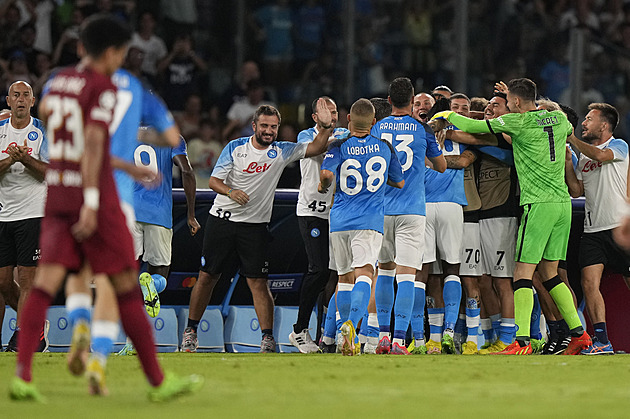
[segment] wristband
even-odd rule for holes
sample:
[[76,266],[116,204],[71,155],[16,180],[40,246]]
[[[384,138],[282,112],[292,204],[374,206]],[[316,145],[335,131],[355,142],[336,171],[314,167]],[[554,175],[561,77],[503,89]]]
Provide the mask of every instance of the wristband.
[[83,204],[87,207],[94,210],[98,210],[100,201],[100,193],[98,187],[88,187],[83,189],[83,197],[84,201]]
[[229,189],[226,195],[230,198],[231,198],[231,194],[233,190],[234,189]]

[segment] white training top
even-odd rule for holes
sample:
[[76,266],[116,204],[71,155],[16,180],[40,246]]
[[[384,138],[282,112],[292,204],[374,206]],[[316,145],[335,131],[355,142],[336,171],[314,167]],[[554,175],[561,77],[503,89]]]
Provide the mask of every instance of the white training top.
[[264,150],[258,150],[252,145],[253,137],[243,137],[232,141],[223,149],[211,176],[224,180],[225,184],[231,188],[241,190],[248,194],[249,202],[242,206],[227,196],[218,194],[210,211],[211,215],[237,222],[260,223],[270,222],[275,191],[280,177],[285,167],[290,163],[304,157],[308,144],[282,141],[274,142]]
[[[301,181],[296,209],[297,216],[312,216],[328,220],[334,189],[335,188],[331,188],[324,194],[318,192],[317,188],[320,180],[320,170],[325,154],[325,153],[300,160],[301,177]],[[308,144],[314,140],[318,133],[316,126],[299,132],[297,142]],[[340,139],[349,135],[349,131],[344,128],[335,128],[330,138]]]
[[[20,162],[14,162],[5,173],[0,175],[0,222],[18,221],[26,219],[43,217],[47,187],[45,181],[34,176],[34,173]],[[17,129],[12,126],[9,118],[0,122],[0,161],[9,157],[6,151],[11,144],[22,146],[26,139],[29,150],[29,154],[34,158],[45,162],[49,162],[48,153],[48,143],[42,121],[32,117],[29,125],[22,129]]]
[[612,138],[597,147],[601,149],[611,149],[614,154],[614,159],[603,163],[592,160],[583,154],[580,155],[576,171],[577,178],[583,182],[585,199],[585,210],[584,233],[590,233],[612,229],[619,226],[624,212],[627,187],[627,180],[629,160],[628,155],[628,145],[624,140]]

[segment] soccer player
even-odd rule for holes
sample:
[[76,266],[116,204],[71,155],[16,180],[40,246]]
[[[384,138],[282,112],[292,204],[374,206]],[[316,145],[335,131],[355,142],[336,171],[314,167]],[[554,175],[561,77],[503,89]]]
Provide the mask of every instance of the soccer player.
[[[404,189],[385,188],[385,210],[383,242],[378,256],[379,270],[375,292],[377,313],[379,326],[379,342],[376,350],[377,354],[394,354],[409,355],[404,340],[410,322],[414,301],[414,285],[416,273],[422,269],[426,215],[424,183],[425,167],[425,158],[429,159],[437,172],[443,172],[446,168],[446,163],[432,130],[427,124],[416,121],[411,115],[413,92],[413,86],[409,78],[396,78],[389,85],[388,100],[392,105],[392,115],[378,122],[371,134],[391,144],[396,153],[405,177],[405,185]],[[391,312],[393,306],[394,312],[394,330],[390,335]],[[398,286],[394,304],[394,279]]]
[[557,111],[536,110],[536,84],[527,78],[512,79],[507,85],[499,82],[498,91],[506,90],[509,109],[514,112],[486,121],[473,120],[449,111],[438,113],[433,117],[444,118],[466,132],[477,133],[505,132],[512,137],[515,163],[521,187],[520,202],[524,209],[517,239],[514,276],[515,321],[517,326],[516,341],[499,353],[516,355],[531,354],[530,335],[530,324],[533,301],[532,276],[537,266],[544,285],[549,291],[570,328],[572,339],[564,354],[578,354],[591,344],[591,339],[583,329],[569,289],[558,276],[558,260],[565,258],[570,230],[571,202],[564,179],[564,160],[566,140],[573,130],[564,113]]
[[[42,122],[38,119],[31,117],[31,110],[35,102],[31,86],[23,81],[16,81],[8,88],[7,103],[11,112],[9,118],[0,122],[0,289],[6,300],[17,308],[17,321],[18,325],[6,348],[7,352],[17,352],[17,339],[23,314],[24,303],[33,283],[40,255],[39,236],[41,220],[44,214],[44,206],[46,194],[45,172],[48,165],[48,142]],[[40,352],[47,348],[47,338],[48,325],[44,320],[38,348]],[[17,266],[17,279],[19,286],[19,298],[16,305],[15,297],[14,270]]]
[[[44,400],[31,381],[33,352],[38,343],[38,331],[45,317],[47,308],[61,286],[68,272],[76,272],[89,265],[95,273],[105,273],[110,277],[116,293],[124,329],[136,345],[142,366],[152,388],[148,397],[159,402],[196,389],[202,384],[202,378],[195,375],[182,379],[163,373],[157,361],[151,330],[145,315],[136,279],[132,240],[119,204],[112,174],[109,152],[109,132],[116,103],[116,89],[110,78],[124,60],[131,32],[120,20],[108,15],[94,15],[85,21],[81,28],[80,41],[86,53],[77,66],[60,70],[49,82],[47,92],[40,104],[40,114],[47,119],[50,144],[50,165],[46,173],[48,192],[40,239],[42,254],[41,264],[36,274],[35,283],[25,304],[25,315],[22,332],[18,340],[18,353],[16,375],[9,387],[10,398],[21,400]],[[73,344],[79,359],[89,348],[89,329],[81,322],[73,329]]]
[[254,305],[262,333],[260,353],[275,352],[276,346],[273,334],[273,300],[267,283],[268,263],[266,250],[269,240],[268,224],[272,212],[274,192],[281,174],[286,165],[301,158],[317,156],[323,153],[333,131],[332,116],[324,98],[317,101],[316,112],[321,128],[312,142],[294,143],[276,140],[281,117],[277,109],[268,105],[262,105],[255,112],[252,125],[254,135],[233,140],[223,150],[215,166],[209,185],[217,194],[205,230],[201,267],[198,280],[195,284],[191,293],[189,319],[183,335],[182,351],[197,352],[197,327],[208,304],[214,287],[234,252],[238,253],[240,260],[240,274],[245,277],[252,293]]
[[566,175],[570,194],[574,197],[585,195],[585,210],[584,231],[580,243],[579,259],[582,273],[582,284],[587,308],[595,333],[592,345],[582,351],[584,355],[614,354],[612,343],[608,339],[605,320],[605,303],[599,288],[603,271],[605,267],[623,275],[627,283],[630,276],[630,258],[614,241],[612,235],[613,229],[619,226],[626,204],[628,164],[628,146],[625,141],[612,137],[619,119],[618,111],[611,105],[604,103],[593,103],[588,106],[589,111],[582,125],[582,142],[574,136],[569,136],[569,141],[581,153],[576,171],[569,160],[566,165]]
[[[305,245],[308,261],[308,271],[304,276],[300,292],[300,300],[297,320],[289,337],[290,342],[303,353],[319,352],[319,348],[312,338],[308,330],[308,325],[311,313],[318,297],[326,285],[330,277],[329,226],[328,219],[333,195],[332,190],[324,194],[318,193],[319,173],[324,154],[302,159],[300,163],[302,181],[301,181],[296,209],[300,231]],[[315,123],[314,127],[301,131],[298,136],[297,143],[309,143],[313,141],[319,132],[323,130],[317,112],[317,104],[319,98],[312,102],[312,118]],[[332,127],[336,125],[338,116],[336,103],[332,98],[322,96],[332,117],[331,121]],[[328,140],[328,144],[337,139],[347,136],[349,132],[346,128],[334,128]],[[334,313],[334,304],[327,307]]]
[[435,103],[435,98],[427,93],[422,92],[415,95],[413,99],[412,116],[417,120],[424,123],[428,122],[428,114],[431,109]]
[[405,186],[402,169],[391,144],[369,134],[376,120],[374,107],[368,99],[359,99],[352,106],[348,117],[350,136],[344,139],[337,140],[330,145],[320,171],[320,183],[318,190],[323,193],[335,182],[336,187],[335,202],[330,214],[330,234],[339,280],[336,303],[343,324],[340,330],[343,337],[338,344],[343,355],[351,356],[357,354],[360,348],[356,341],[356,326],[367,310],[374,273],[374,264],[381,246],[384,220],[384,200],[385,184],[399,188]]
[[448,86],[444,85],[439,85],[441,86],[437,86],[432,90],[431,94],[436,101],[440,98],[450,99],[451,97],[454,93],[453,92]]

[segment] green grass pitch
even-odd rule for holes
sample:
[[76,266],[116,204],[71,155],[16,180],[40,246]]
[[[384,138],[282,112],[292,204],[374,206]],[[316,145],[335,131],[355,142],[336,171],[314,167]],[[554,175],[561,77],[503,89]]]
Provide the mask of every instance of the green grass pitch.
[[199,373],[205,376],[205,385],[199,393],[163,404],[150,404],[146,397],[147,384],[136,357],[119,357],[112,355],[108,363],[109,397],[89,397],[84,380],[70,375],[65,368],[65,354],[37,354],[34,363],[34,382],[48,400],[46,405],[8,400],[7,389],[15,368],[15,354],[1,353],[0,358],[0,415],[4,418],[154,418],[341,418],[400,417],[418,419],[435,416],[443,418],[557,418],[630,417],[630,355],[598,356],[420,356],[362,356],[350,358],[339,355],[265,354],[159,354],[163,368],[182,374]]

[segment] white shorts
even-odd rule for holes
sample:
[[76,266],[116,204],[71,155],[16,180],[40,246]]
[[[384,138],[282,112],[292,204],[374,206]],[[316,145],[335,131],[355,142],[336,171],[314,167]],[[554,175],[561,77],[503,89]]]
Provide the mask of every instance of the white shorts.
[[335,260],[334,253],[332,245],[332,241],[330,238],[330,232],[329,234],[329,269],[335,271],[337,269]]
[[171,251],[173,231],[162,226],[140,222],[136,222],[133,231],[135,254],[136,259],[142,255],[142,260],[153,266],[170,266],[171,262]]
[[459,272],[460,276],[481,276],[484,272],[483,256],[481,246],[480,227],[478,223],[464,223],[464,232],[461,253],[461,263]]
[[463,231],[463,210],[461,205],[449,202],[442,202],[438,203],[426,203],[426,209],[427,215],[426,219],[425,240],[425,247],[423,263],[430,263],[436,261],[439,252],[440,259],[452,264],[458,264],[461,260],[461,251]]
[[351,230],[347,231],[332,232],[330,235],[338,275],[343,275],[349,273],[355,268],[371,264],[374,269],[382,242],[382,234],[374,230]]
[[126,221],[127,226],[131,235],[134,240],[134,249],[135,247],[135,240],[134,233],[136,221],[135,215],[135,211],[132,205],[124,201],[120,201],[120,206]]
[[516,217],[505,217],[503,218],[497,218],[483,219],[479,221],[480,228],[481,244],[483,254],[484,268],[485,273],[493,277],[504,278],[512,278],[515,265],[515,252],[518,223]]
[[379,262],[385,263],[394,261],[396,265],[422,269],[422,265],[425,242],[424,238],[426,222],[426,217],[421,215],[386,215],[384,221],[384,232],[382,245],[378,257]]

